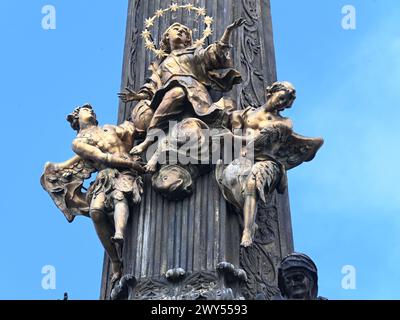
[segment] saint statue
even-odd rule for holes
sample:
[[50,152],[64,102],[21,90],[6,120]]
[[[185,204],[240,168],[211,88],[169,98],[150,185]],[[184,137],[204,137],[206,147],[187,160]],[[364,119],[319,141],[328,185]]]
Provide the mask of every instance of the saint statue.
[[241,82],[240,73],[232,68],[233,64],[230,55],[231,44],[230,39],[233,31],[245,23],[245,19],[239,19],[227,27],[225,32],[220,40],[206,48],[193,45],[192,40],[192,31],[187,27],[179,23],[172,24],[164,33],[160,46],[167,55],[159,61],[152,63],[150,68],[152,73],[150,78],[137,93],[128,88],[118,96],[125,102],[130,101],[152,100],[150,106],[154,111],[154,115],[149,125],[146,140],[132,149],[131,154],[142,154],[152,144],[158,131],[166,129],[170,120],[178,121],[186,117],[195,117],[200,119],[213,118],[217,114],[224,111],[220,104],[212,102],[209,90],[213,89],[228,93],[234,85]]

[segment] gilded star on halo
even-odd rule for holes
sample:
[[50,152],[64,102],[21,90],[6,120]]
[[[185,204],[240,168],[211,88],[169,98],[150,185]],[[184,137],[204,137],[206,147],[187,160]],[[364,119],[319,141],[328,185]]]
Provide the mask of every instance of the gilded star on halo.
[[145,48],[149,50],[154,50],[155,48],[155,47],[154,43],[150,41],[146,41],[145,44]]
[[196,45],[194,46],[200,47],[204,45],[205,41],[203,39],[199,39],[197,40],[196,40],[194,44]]
[[184,7],[189,11],[190,11],[194,9],[194,6],[192,4],[188,4]]
[[197,11],[197,15],[200,16],[205,16],[206,14],[206,10],[203,6],[203,8],[198,8]]
[[213,32],[212,29],[208,28],[206,28],[203,33],[204,37],[207,37],[211,36]]
[[145,24],[146,28],[149,28],[153,26],[154,24],[154,18],[155,17],[151,18],[145,20]]
[[214,21],[212,17],[208,16],[207,15],[204,19],[204,23],[209,25],[213,23],[213,21]]
[[149,30],[147,29],[146,29],[142,32],[141,36],[142,34],[142,37],[146,39],[146,38],[150,37],[151,34]]
[[170,7],[170,10],[173,12],[177,11],[179,8],[179,7],[177,3],[173,3]]
[[165,56],[166,55],[165,51],[161,49],[158,49],[154,51],[155,55],[159,58],[161,58]]
[[164,12],[164,10],[162,9],[160,9],[156,11],[155,16],[159,18],[163,16]]

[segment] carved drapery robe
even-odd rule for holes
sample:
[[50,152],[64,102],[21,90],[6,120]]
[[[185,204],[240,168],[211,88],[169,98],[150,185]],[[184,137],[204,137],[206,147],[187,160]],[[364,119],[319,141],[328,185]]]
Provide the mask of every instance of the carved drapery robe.
[[208,90],[211,89],[227,92],[231,90],[234,85],[240,83],[242,79],[239,72],[232,68],[232,61],[230,57],[230,50],[231,46],[221,42],[217,42],[205,48],[200,48],[193,46],[180,50],[176,50],[169,54],[164,60],[159,63],[153,63],[150,67],[152,74],[138,93],[145,93],[152,99],[151,106],[154,110],[159,106],[166,92],[176,87],[180,87],[185,91],[187,99],[189,103],[189,111],[183,104],[169,109],[167,113],[163,114],[158,126],[163,127],[172,119],[177,120],[182,113],[187,113],[200,118],[210,116],[221,110],[221,104],[214,104]]

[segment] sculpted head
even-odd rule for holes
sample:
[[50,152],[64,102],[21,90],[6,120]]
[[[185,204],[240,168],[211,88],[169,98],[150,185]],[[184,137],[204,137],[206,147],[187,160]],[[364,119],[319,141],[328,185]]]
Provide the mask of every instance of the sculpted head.
[[186,26],[179,23],[174,23],[166,30],[163,36],[162,40],[159,47],[167,53],[171,53],[174,50],[183,49],[192,45],[192,31]]
[[188,170],[178,165],[166,165],[161,168],[158,172],[153,175],[152,180],[152,184],[154,189],[166,198],[170,200],[181,200],[191,195],[193,182],[191,175]]
[[291,108],[296,98],[296,91],[294,87],[291,83],[287,82],[274,82],[271,86],[267,87],[266,91],[267,103],[268,108],[274,111],[282,111],[287,108]]
[[97,126],[98,124],[95,113],[92,106],[90,104],[86,104],[84,105],[76,108],[72,113],[68,115],[66,119],[70,124],[72,128],[73,129],[79,132],[81,128],[91,124]]
[[283,297],[292,300],[313,300],[317,299],[318,293],[318,279],[317,268],[313,261],[305,254],[296,253],[292,253],[282,260],[281,265],[278,271],[278,285]]

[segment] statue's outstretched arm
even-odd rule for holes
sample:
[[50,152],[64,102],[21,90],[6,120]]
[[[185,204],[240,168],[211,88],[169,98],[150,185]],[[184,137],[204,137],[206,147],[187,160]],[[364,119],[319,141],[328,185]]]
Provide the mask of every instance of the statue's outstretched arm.
[[143,92],[136,92],[131,89],[132,88],[127,87],[124,89],[126,90],[119,93],[118,92],[118,97],[125,103],[132,101],[139,101],[149,99],[149,95],[147,93]]
[[90,160],[97,163],[102,164],[106,164],[107,162],[107,154],[102,152],[99,148],[95,147],[84,142],[78,138],[73,141],[72,148],[75,153],[84,159]]
[[83,142],[79,138],[74,140],[72,147],[73,151],[78,155],[84,159],[87,159],[100,164],[113,168],[121,168],[132,169],[136,170],[140,172],[144,172],[144,170],[140,164],[136,162],[129,160],[107,153],[102,152],[99,148],[93,146]]
[[162,82],[157,72],[158,68],[158,64],[152,63],[149,68],[152,73],[150,77],[146,81],[146,83],[142,86],[138,92],[133,91],[133,90],[127,86],[123,92],[118,93],[119,98],[124,102],[136,101],[151,100],[158,89],[162,86]]
[[247,21],[243,18],[238,18],[240,19],[235,20],[232,24],[227,27],[220,41],[221,42],[229,45],[230,43],[232,32],[236,29],[242,26]]

